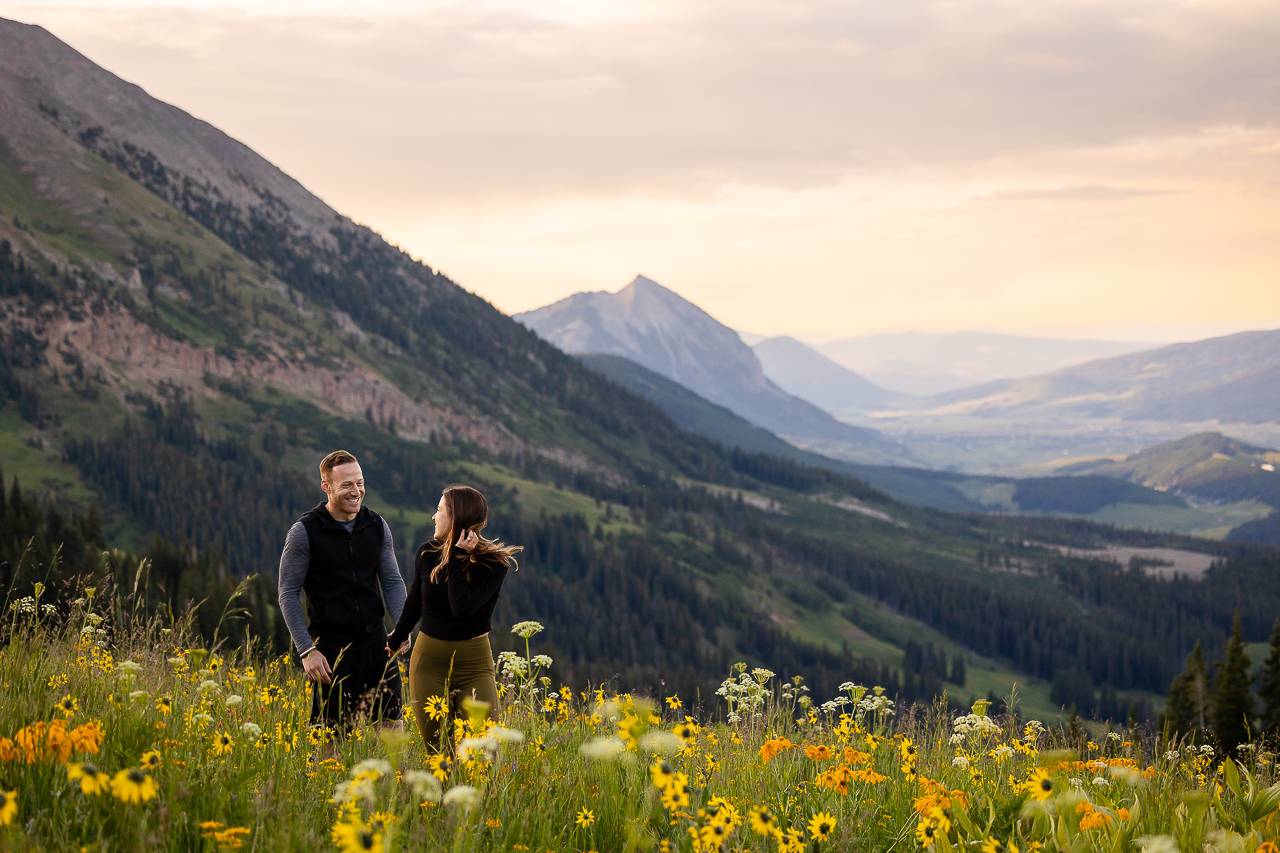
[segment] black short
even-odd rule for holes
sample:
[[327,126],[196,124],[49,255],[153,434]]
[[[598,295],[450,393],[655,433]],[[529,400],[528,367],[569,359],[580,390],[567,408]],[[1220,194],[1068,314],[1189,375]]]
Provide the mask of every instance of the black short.
[[332,670],[330,685],[313,682],[311,724],[324,722],[330,725],[349,725],[357,714],[363,714],[374,720],[399,720],[402,715],[402,689],[398,660],[387,656],[385,636],[376,636],[344,645],[322,639],[316,646],[327,659]]

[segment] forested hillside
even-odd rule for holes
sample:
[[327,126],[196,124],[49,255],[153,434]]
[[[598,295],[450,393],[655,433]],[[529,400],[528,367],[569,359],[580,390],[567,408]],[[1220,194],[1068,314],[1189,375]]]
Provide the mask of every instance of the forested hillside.
[[[315,466],[324,453],[341,446],[360,456],[369,485],[369,504],[391,522],[405,572],[443,485],[466,480],[492,498],[494,534],[527,548],[496,613],[500,625],[536,618],[559,681],[578,686],[615,677],[621,688],[647,689],[662,680],[689,697],[712,690],[735,659],[804,677],[823,699],[845,680],[879,683],[906,699],[1006,695],[1012,684],[1042,714],[1061,704],[1116,714],[1164,692],[1197,640],[1212,654],[1222,646],[1238,609],[1247,640],[1265,638],[1280,604],[1280,552],[1052,519],[954,514],[902,504],[846,473],[738,449],[683,431],[659,408],[541,340],[484,301],[329,209],[240,144],[96,68],[44,33],[0,24],[0,163],[0,461],[9,475],[0,555],[8,599],[83,573],[146,594],[147,608],[193,613],[201,632],[284,652],[287,640],[274,607],[274,569],[288,524],[320,499]],[[1201,578],[1160,575],[1147,563],[1076,551],[1113,543],[1212,553],[1221,559]]]

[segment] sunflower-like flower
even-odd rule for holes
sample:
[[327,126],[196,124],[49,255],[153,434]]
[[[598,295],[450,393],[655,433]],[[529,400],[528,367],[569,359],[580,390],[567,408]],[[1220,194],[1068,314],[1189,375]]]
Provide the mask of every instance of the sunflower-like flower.
[[158,769],[162,763],[162,755],[156,750],[150,750],[143,754],[140,760],[140,766],[145,769],[150,770]]
[[577,812],[575,819],[576,824],[584,828],[590,828],[595,822],[595,816],[594,811],[583,808]]
[[55,705],[55,709],[69,719],[78,711],[78,699],[68,694]]
[[928,817],[924,817],[919,822],[916,829],[916,837],[919,843],[925,847],[932,848],[936,841],[937,837],[941,834],[936,823]]
[[234,747],[234,741],[228,733],[221,732],[214,736],[211,748],[212,754],[220,756],[230,753]]
[[1029,793],[1036,801],[1043,802],[1053,795],[1055,788],[1050,772],[1045,768],[1041,767],[1036,769],[1028,780],[1022,785],[1022,789]]
[[442,753],[430,758],[428,762],[432,772],[441,782],[447,781],[453,768],[453,760],[447,755]]
[[1019,849],[1011,840],[1007,843],[1002,843],[993,837],[988,837],[982,844],[982,853],[1019,853]]
[[676,775],[676,771],[669,762],[663,759],[659,759],[653,763],[650,769],[650,774],[654,785],[660,789],[665,789],[674,782]]
[[383,837],[381,833],[374,832],[372,827],[365,824],[357,817],[353,816],[349,821],[340,821],[334,825],[331,831],[331,838],[342,853],[365,853],[384,850]]
[[124,802],[137,804],[148,801],[157,795],[157,787],[153,779],[140,768],[130,768],[119,772],[112,778],[110,784],[113,795],[118,799]]
[[107,775],[103,773],[91,761],[80,764],[73,763],[68,765],[68,779],[77,781],[83,794],[88,795],[97,795],[101,793],[108,787],[109,781]]
[[442,696],[432,696],[423,701],[423,711],[433,720],[442,720],[448,714],[448,704]]
[[771,836],[777,829],[777,822],[775,817],[766,806],[762,805],[749,811],[749,823],[753,831],[762,836]]
[[17,794],[16,790],[6,792],[0,788],[0,826],[7,825],[12,819],[16,813],[17,809]]
[[812,839],[819,842],[826,842],[835,828],[836,824],[836,818],[828,813],[821,812],[814,814],[808,825],[809,834]]

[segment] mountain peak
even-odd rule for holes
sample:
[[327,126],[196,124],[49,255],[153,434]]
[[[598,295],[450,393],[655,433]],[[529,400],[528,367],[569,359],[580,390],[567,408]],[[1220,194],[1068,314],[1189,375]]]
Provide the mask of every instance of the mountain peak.
[[808,401],[786,393],[767,377],[755,352],[743,342],[737,333],[679,294],[645,276],[639,275],[617,293],[581,293],[515,317],[540,335],[569,353],[622,356],[671,380],[802,447],[822,448],[831,455],[862,461],[898,460],[904,454],[875,431],[844,424]]

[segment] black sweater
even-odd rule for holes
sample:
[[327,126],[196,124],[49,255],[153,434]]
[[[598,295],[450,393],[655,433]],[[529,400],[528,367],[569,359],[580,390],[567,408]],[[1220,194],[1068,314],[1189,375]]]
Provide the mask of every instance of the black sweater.
[[491,619],[508,568],[497,556],[479,557],[473,562],[471,553],[458,548],[452,549],[443,580],[433,584],[429,578],[439,559],[438,544],[433,540],[428,546],[420,549],[416,561],[416,574],[399,620],[387,643],[394,651],[412,634],[416,623],[421,619],[423,632],[432,638],[445,641],[457,641],[475,638],[489,632]]

